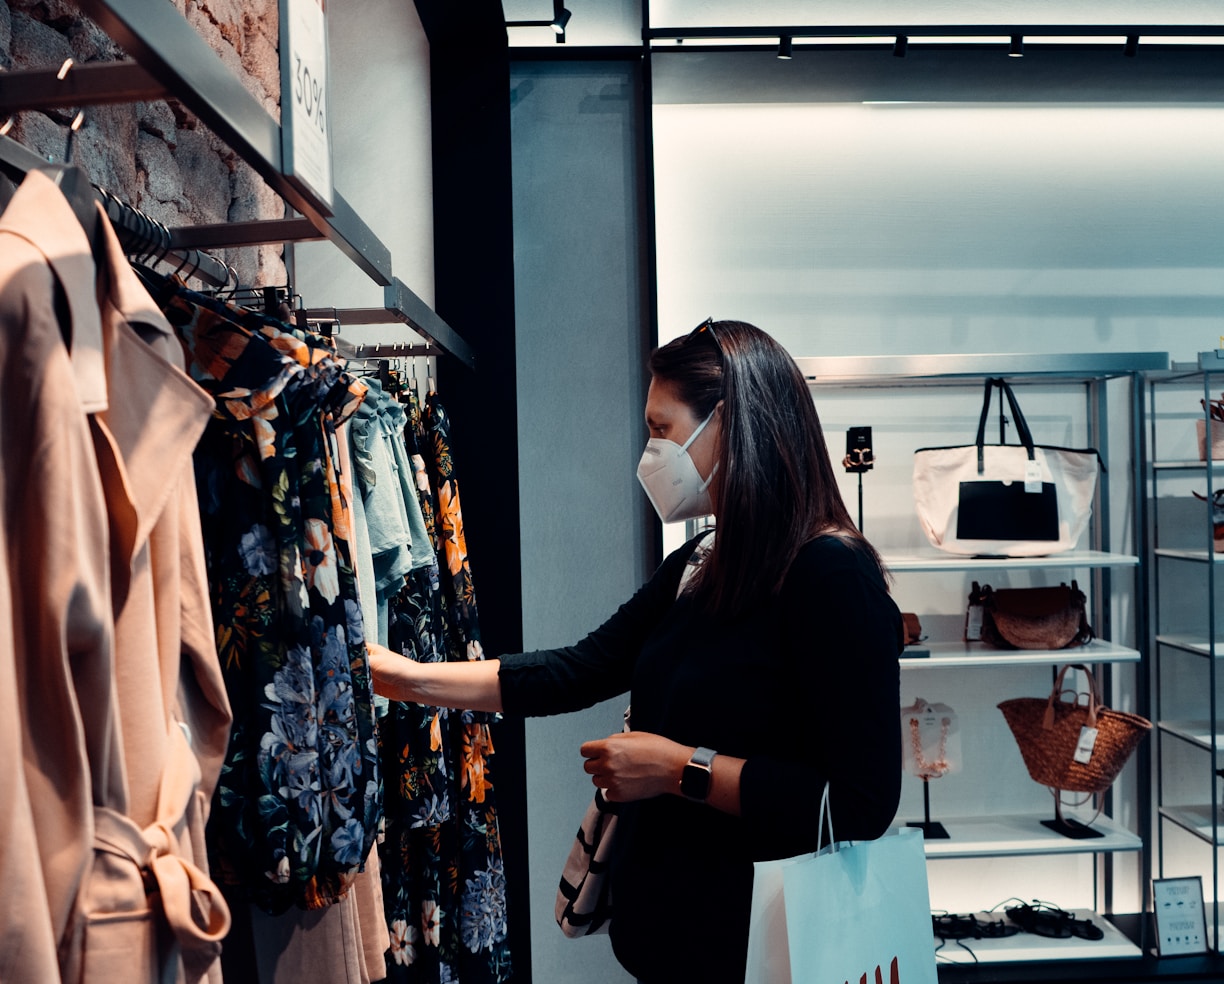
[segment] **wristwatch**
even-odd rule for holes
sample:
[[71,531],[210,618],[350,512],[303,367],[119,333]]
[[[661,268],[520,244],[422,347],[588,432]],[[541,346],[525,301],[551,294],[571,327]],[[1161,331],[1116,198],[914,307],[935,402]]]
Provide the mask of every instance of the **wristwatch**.
[[687,764],[683,768],[679,785],[681,794],[691,800],[704,802],[709,795],[712,775],[712,763],[717,753],[711,749],[703,747],[697,747]]

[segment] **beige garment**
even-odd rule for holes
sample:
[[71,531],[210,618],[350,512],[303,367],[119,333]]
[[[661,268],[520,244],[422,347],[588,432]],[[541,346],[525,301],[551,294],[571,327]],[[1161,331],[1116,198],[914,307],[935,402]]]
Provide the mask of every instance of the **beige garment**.
[[314,910],[291,909],[280,915],[270,915],[253,906],[236,905],[235,919],[249,919],[256,969],[250,980],[255,984],[299,984],[303,981],[325,981],[329,984],[369,984],[386,978],[385,954],[390,945],[383,907],[379,856],[376,848],[372,848],[363,871],[357,874],[348,892],[333,904]]
[[[106,256],[99,262],[97,298],[101,310],[108,406],[94,416],[95,445],[110,517],[116,677],[128,795],[127,817],[158,852],[179,856],[196,867],[184,869],[193,882],[206,882],[207,860],[203,847],[208,808],[225,754],[231,716],[215,645],[191,455],[213,409],[213,399],[185,375],[181,345],[127,262],[116,239],[108,235]],[[227,908],[221,902],[217,911],[204,913],[206,931],[192,918],[171,923],[183,956],[179,980],[198,981],[213,969],[212,980],[219,981],[218,944],[208,938],[223,934]],[[176,954],[163,954],[163,963],[176,964]],[[177,878],[163,863],[161,873]]]
[[14,703],[0,750],[0,872],[5,888],[0,895],[0,979],[7,981],[58,981],[58,946],[73,919],[77,895],[93,852],[93,802],[125,806],[113,684],[113,643],[105,503],[96,467],[85,401],[98,396],[77,385],[76,370],[100,365],[100,319],[92,297],[77,289],[66,296],[62,312],[77,344],[75,364],[65,346],[56,301],[56,281],[93,281],[93,264],[82,230],[51,181],[32,174],[0,219],[0,506],[3,510],[3,562],[6,589],[0,599],[0,668],[15,686],[0,699]]
[[[50,584],[12,605],[17,675],[39,676],[20,690],[30,807],[63,980],[88,983],[220,980],[215,959],[230,916],[206,871],[202,826],[224,754],[230,716],[213,639],[190,457],[213,403],[181,370],[181,354],[167,324],[136,279],[107,223],[97,271],[81,226],[51,180],[36,172],[27,178],[0,223],[0,329],[19,323],[14,339],[30,339],[21,363],[0,358],[3,371],[5,523],[20,523],[21,549],[5,548],[9,581],[26,587],[31,557],[51,571]],[[53,434],[25,448],[22,434],[10,434],[10,405],[23,396],[7,387],[9,365],[32,374],[60,401],[44,408],[40,391],[28,415],[37,437],[45,425]],[[62,645],[50,625],[33,637],[25,622],[50,622],[63,611],[69,621]],[[53,273],[63,297],[64,325],[55,316]],[[20,497],[6,483],[19,475],[34,494]],[[71,358],[63,345],[61,326],[73,340]],[[54,669],[58,662],[72,666],[71,679]],[[9,916],[9,893],[0,914]]]

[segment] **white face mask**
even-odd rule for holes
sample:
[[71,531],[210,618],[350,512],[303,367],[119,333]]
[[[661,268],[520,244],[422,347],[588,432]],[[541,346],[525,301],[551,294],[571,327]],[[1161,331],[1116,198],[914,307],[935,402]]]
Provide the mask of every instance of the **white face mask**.
[[688,451],[689,448],[714,416],[713,412],[698,426],[682,446],[664,438],[650,438],[637,468],[637,477],[660,518],[665,524],[712,514],[713,508],[708,488],[718,469],[718,462],[714,465],[708,478],[703,481]]

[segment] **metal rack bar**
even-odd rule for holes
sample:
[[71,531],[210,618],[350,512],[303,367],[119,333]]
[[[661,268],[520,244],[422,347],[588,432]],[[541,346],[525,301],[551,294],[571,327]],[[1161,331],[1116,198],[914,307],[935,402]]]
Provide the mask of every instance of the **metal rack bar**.
[[146,0],[78,0],[82,11],[94,20],[164,88],[249,163],[270,186],[379,284],[385,286],[392,282],[390,251],[340,195],[335,195],[330,217],[322,205],[296,187],[282,171],[280,126],[170,3],[149,4]]
[[441,349],[433,344],[418,345],[409,343],[352,344],[338,339],[336,345],[338,353],[347,359],[353,360],[422,357],[434,357],[447,354]]
[[471,369],[476,369],[475,355],[466,342],[422,300],[397,278],[393,278],[393,282],[384,288],[385,307],[340,309],[328,308],[303,310],[297,314],[309,321],[334,321],[344,325],[404,324],[433,342],[441,351],[454,357]]
[[1006,375],[1010,380],[1028,375],[1065,379],[1083,378],[1090,379],[1125,375],[1146,370],[1163,370],[1169,367],[1169,354],[1162,352],[1133,353],[1049,354],[1010,353],[1006,354],[923,355],[796,358],[796,363],[810,384],[869,383],[874,379],[891,384],[901,379],[911,382],[927,381],[940,385],[951,385],[966,378]]
[[0,113],[8,114],[24,109],[76,108],[104,104],[166,99],[171,95],[164,85],[152,78],[141,65],[129,62],[76,64],[64,75],[60,69],[17,70],[0,74]]
[[308,218],[297,218],[258,220],[232,223],[217,223],[171,228],[171,242],[175,247],[220,248],[323,240],[327,238]]
[[[172,93],[137,63],[113,63],[75,65],[61,77],[61,71],[48,69],[24,70],[0,73],[0,116],[35,107],[41,110],[74,108],[137,101],[162,100],[172,98]],[[309,218],[293,218],[235,223],[221,223],[171,229],[173,247],[204,249],[323,240],[328,238]]]

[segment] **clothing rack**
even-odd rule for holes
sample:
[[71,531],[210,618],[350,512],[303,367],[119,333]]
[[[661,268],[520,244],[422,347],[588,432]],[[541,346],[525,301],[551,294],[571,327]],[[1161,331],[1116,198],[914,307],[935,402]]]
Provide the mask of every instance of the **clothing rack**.
[[330,208],[283,173],[281,124],[257,100],[172,4],[133,0],[76,0],[76,6],[114,40],[134,61],[75,66],[63,76],[53,68],[0,73],[0,119],[19,110],[82,106],[173,99],[195,116],[262,177],[263,181],[302,216],[172,230],[173,245],[209,248],[329,239],[381,286],[392,280],[390,251],[341,195],[333,191]]
[[[94,198],[103,208],[125,252],[130,256],[137,256],[152,262],[162,261],[176,265],[175,273],[185,278],[194,276],[215,288],[227,285],[237,275],[222,261],[195,248],[175,248],[171,243],[169,229],[100,187],[93,185]],[[0,169],[20,183],[29,172],[51,163],[8,136],[0,136]]]
[[283,171],[281,123],[255,98],[172,4],[133,0],[76,0],[78,8],[101,28],[134,60],[47,69],[0,71],[0,120],[18,111],[172,99],[197,118],[261,176],[298,215],[281,218],[170,229],[170,250],[177,254],[183,250],[297,242],[328,239],[384,289],[384,307],[337,313],[348,324],[406,324],[468,367],[475,368],[473,351],[460,335],[392,273],[390,251],[334,187],[329,207]]
[[352,361],[399,359],[413,359],[423,357],[434,357],[445,355],[444,351],[435,345],[429,344],[418,345],[409,343],[379,344],[354,344],[337,341],[337,353],[346,359]]

